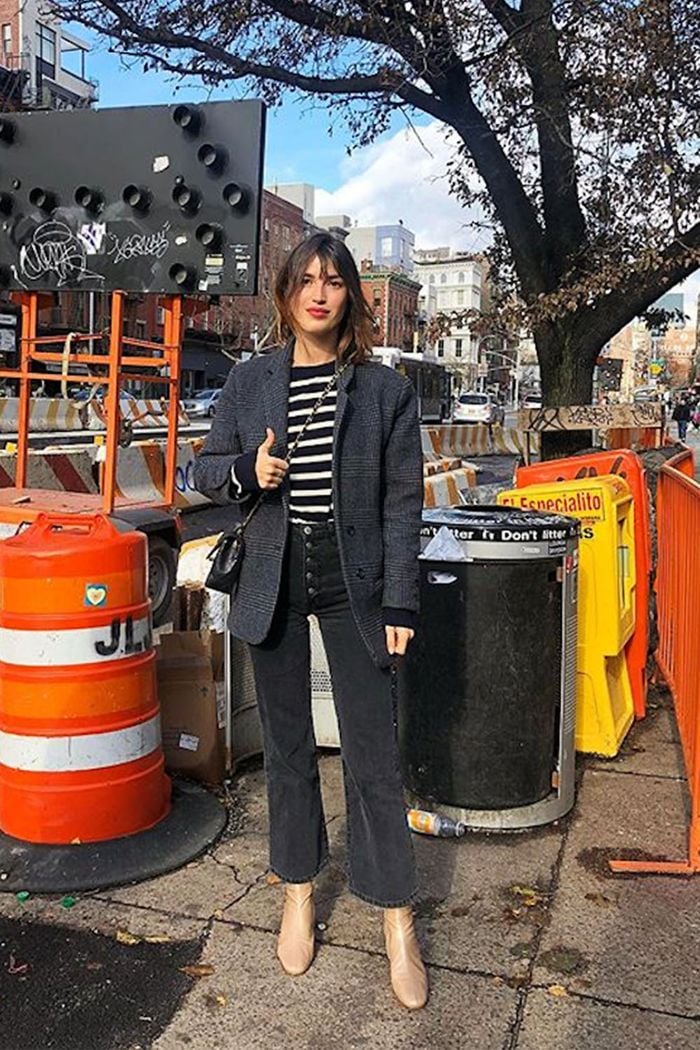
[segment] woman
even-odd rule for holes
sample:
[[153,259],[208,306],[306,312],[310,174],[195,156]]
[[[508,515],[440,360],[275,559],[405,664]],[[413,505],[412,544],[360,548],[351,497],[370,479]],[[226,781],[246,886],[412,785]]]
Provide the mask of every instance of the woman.
[[[313,880],[329,858],[311,718],[309,613],[317,615],[329,663],[340,730],[347,810],[349,887],[358,897],[384,909],[384,929],[393,990],[406,1008],[421,1008],[427,1000],[428,984],[414,930],[410,902],[416,891],[415,869],[400,780],[391,693],[391,668],[413,636],[418,602],[418,557],[422,498],[422,458],[416,397],[410,380],[371,360],[373,321],[352,256],[340,240],[321,232],[296,246],[277,278],[275,297],[281,348],[233,367],[221,396],[213,425],[194,472],[196,489],[218,503],[236,503],[242,515],[262,491],[266,496],[246,530],[244,563],[230,613],[229,630],[250,644],[263,731],[270,821],[270,867],[287,885],[277,953],[285,972],[297,976],[310,967],[314,953]],[[325,390],[326,397],[302,433],[312,407]],[[288,461],[285,451],[302,435]]]

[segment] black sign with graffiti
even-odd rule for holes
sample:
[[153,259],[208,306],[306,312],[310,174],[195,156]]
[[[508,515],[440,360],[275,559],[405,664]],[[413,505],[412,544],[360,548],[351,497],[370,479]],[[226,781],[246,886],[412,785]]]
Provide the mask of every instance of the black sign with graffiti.
[[0,115],[0,287],[33,290],[88,290],[249,295],[256,294],[265,107],[258,101],[120,108],[91,111],[16,113]]

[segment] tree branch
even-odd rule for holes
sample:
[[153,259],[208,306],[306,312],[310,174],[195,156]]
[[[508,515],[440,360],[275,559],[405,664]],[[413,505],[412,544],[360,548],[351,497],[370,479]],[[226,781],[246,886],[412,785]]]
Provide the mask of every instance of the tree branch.
[[532,86],[533,114],[538,140],[545,234],[552,279],[556,283],[571,266],[586,246],[587,240],[586,225],[579,199],[565,73],[558,47],[558,35],[552,19],[552,0],[523,0],[522,15],[527,18],[527,28],[510,38],[526,69]]
[[643,312],[664,293],[694,272],[700,264],[700,222],[697,223],[660,252],[658,263],[643,270],[638,266],[610,293],[600,297],[590,311],[582,311],[581,319],[585,326],[587,336],[595,347],[601,347],[625,325]]
[[515,33],[522,27],[523,21],[519,12],[512,8],[503,0],[481,0],[482,4],[488,12],[508,35]]
[[546,261],[543,233],[535,211],[513,166],[492,128],[473,100],[468,80],[464,70],[453,67],[446,77],[440,93],[447,111],[446,121],[459,133],[492,200],[508,241],[524,297],[529,300],[548,290],[546,282]]
[[[188,50],[228,67],[230,79],[256,78],[262,80],[269,80],[313,94],[324,95],[350,95],[362,97],[373,94],[395,94],[405,102],[422,110],[442,121],[446,119],[445,111],[436,98],[411,84],[397,71],[387,69],[371,75],[325,78],[293,73],[281,66],[263,64],[239,58],[220,46],[185,33],[175,33],[162,27],[151,29],[136,21],[117,0],[100,0],[101,4],[110,11],[119,22],[119,27],[137,42],[146,46],[176,50]],[[175,72],[188,73],[184,67],[177,67],[160,58],[161,63]],[[118,32],[112,31],[111,35],[118,37]]]
[[306,0],[303,5],[291,0],[262,0],[265,6],[281,16],[297,24],[323,32],[328,32],[350,38],[383,45],[387,44],[386,35],[377,34],[374,28],[377,24],[371,17],[361,23],[342,16],[342,27],[338,18],[326,10],[317,8]]

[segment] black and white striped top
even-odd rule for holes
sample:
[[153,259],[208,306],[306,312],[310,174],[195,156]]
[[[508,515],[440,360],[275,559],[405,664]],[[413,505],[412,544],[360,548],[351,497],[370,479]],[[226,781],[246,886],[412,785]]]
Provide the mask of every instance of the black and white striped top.
[[[332,473],[333,431],[338,388],[334,386],[305,431],[289,462],[290,502],[290,517],[293,522],[317,522],[327,520],[332,513]],[[336,367],[335,361],[321,365],[292,367],[288,413],[288,447],[292,444],[318,398],[324,390]]]

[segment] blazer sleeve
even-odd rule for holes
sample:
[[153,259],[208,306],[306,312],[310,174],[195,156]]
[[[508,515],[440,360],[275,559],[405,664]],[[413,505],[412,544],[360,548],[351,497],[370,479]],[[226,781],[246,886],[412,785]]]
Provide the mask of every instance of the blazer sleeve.
[[212,425],[203,447],[194,464],[193,479],[196,490],[216,504],[224,505],[244,502],[254,494],[234,485],[232,471],[240,459],[246,465],[251,453],[243,453],[237,426],[237,365],[230,371],[218,402]]
[[383,509],[384,584],[382,600],[383,607],[417,612],[419,607],[419,572],[420,534],[423,496],[422,448],[416,395],[412,382],[406,377],[398,399],[390,432],[385,444],[383,471]]

